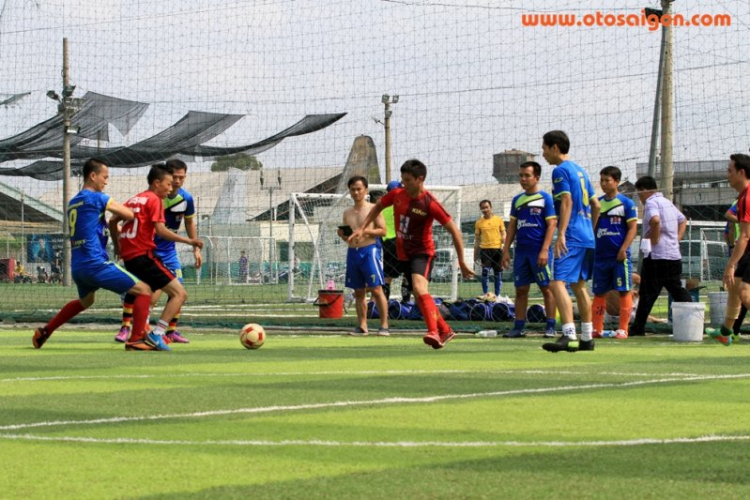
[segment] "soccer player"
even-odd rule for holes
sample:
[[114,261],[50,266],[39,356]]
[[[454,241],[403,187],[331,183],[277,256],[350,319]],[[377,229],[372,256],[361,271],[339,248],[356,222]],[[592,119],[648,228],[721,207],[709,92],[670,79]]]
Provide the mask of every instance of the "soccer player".
[[187,293],[178,279],[154,253],[156,246],[154,239],[156,234],[165,240],[188,244],[200,248],[204,245],[200,240],[193,238],[185,238],[166,228],[163,201],[172,190],[172,174],[165,164],[158,164],[151,167],[148,176],[149,189],[129,199],[125,204],[135,215],[135,219],[124,223],[121,230],[118,224],[122,219],[116,215],[109,220],[110,231],[115,242],[115,254],[122,256],[126,269],[144,281],[154,290],[163,290],[170,297],[154,331],[146,334],[145,330],[134,329],[129,342],[125,343],[127,348],[138,350],[171,350],[163,338],[169,325],[169,320],[175,317],[187,297]]
[[[397,252],[396,233],[393,206],[383,208],[382,214],[385,221],[386,235],[382,239],[383,265],[386,284],[382,286],[387,300],[390,299],[391,288],[390,286],[393,279],[399,277],[402,273],[399,263]],[[401,287],[402,302],[408,302],[411,294],[410,284],[407,276],[405,276]],[[393,179],[386,187],[386,192],[390,192],[394,189],[402,187],[401,182]]]
[[[173,159],[166,162],[166,167],[172,170],[172,189],[163,202],[164,206],[165,224],[168,229],[177,233],[184,219],[186,232],[189,238],[194,240],[198,238],[195,220],[196,211],[192,195],[182,187],[185,181],[187,172],[187,165],[179,159]],[[178,280],[183,283],[182,269],[174,241],[167,240],[157,235],[155,239],[156,247],[154,253]],[[133,296],[128,294],[123,299],[123,321],[120,331],[115,337],[115,341],[124,343],[129,339],[132,314],[132,304]],[[165,335],[171,342],[180,343],[190,343],[177,329],[177,324],[180,314],[179,309],[176,316],[171,319]],[[199,269],[203,263],[200,247],[194,247],[195,268]],[[161,294],[161,290],[155,290],[152,299],[152,307],[157,303]]]
[[519,180],[524,192],[514,197],[511,206],[510,220],[504,246],[505,252],[502,258],[502,265],[506,270],[510,264],[510,247],[516,240],[515,257],[513,263],[514,284],[516,289],[515,300],[515,321],[512,330],[502,336],[508,338],[524,337],[530,284],[535,281],[544,296],[546,319],[545,337],[550,338],[555,336],[555,318],[556,304],[549,287],[551,272],[549,265],[552,258],[551,244],[557,224],[552,196],[540,188],[538,184],[541,176],[541,165],[533,160],[519,165]]
[[483,293],[482,300],[489,300],[489,275],[492,270],[495,276],[494,289],[495,298],[499,296],[502,284],[501,270],[502,272],[503,244],[505,237],[505,226],[502,218],[493,214],[491,200],[482,200],[479,205],[482,216],[476,221],[475,226],[474,261],[480,261],[482,270],[481,281]]
[[410,273],[414,296],[424,317],[428,332],[423,338],[424,343],[438,350],[455,337],[453,330],[442,318],[428,289],[434,258],[435,248],[432,232],[432,221],[440,223],[452,237],[462,275],[466,278],[474,277],[474,273],[465,263],[461,231],[441,204],[423,185],[428,171],[426,167],[420,160],[412,159],[407,161],[400,167],[403,188],[395,189],[383,196],[375,205],[366,218],[350,237],[348,241],[362,238],[367,227],[375,221],[385,207],[393,206],[397,224],[397,252],[404,273]]
[[750,247],[748,243],[750,239],[750,206],[748,206],[748,190],[750,186],[750,156],[743,154],[732,154],[727,169],[727,178],[731,187],[738,191],[739,195],[737,202],[737,218],[740,225],[740,232],[733,251],[726,265],[723,277],[723,284],[728,293],[724,324],[719,328],[707,328],[706,331],[709,336],[727,346],[731,345],[734,340],[739,340],[739,329],[740,325],[736,325],[737,331],[732,331],[741,307],[750,308]]
[[613,336],[618,339],[627,339],[629,322],[633,307],[633,295],[632,262],[629,250],[637,231],[637,213],[634,201],[618,192],[618,186],[621,179],[621,170],[613,165],[600,170],[600,185],[605,195],[598,198],[601,207],[598,217],[594,217],[595,237],[595,250],[593,284],[594,299],[593,304],[593,338],[602,338],[606,308],[606,293],[615,289],[620,295],[619,327]]
[[[352,330],[351,335],[368,335],[366,294],[369,289],[379,312],[381,326],[377,333],[381,336],[389,336],[388,313],[388,302],[382,288],[385,283],[382,260],[380,238],[386,234],[384,217],[380,214],[371,225],[365,227],[362,236],[348,241],[347,264],[345,283],[348,288],[354,289],[358,326]],[[343,212],[343,225],[350,227],[352,231],[360,226],[375,205],[366,201],[368,190],[368,180],[362,176],[353,176],[348,181],[349,192],[354,204]],[[349,236],[339,227],[338,236],[346,241]]]
[[107,165],[101,160],[93,158],[86,161],[83,168],[84,185],[81,191],[72,198],[68,206],[67,215],[70,227],[72,277],[77,286],[79,299],[69,302],[44,326],[35,331],[32,341],[34,347],[40,349],[55,330],[81,312],[87,309],[94,303],[96,291],[101,287],[119,294],[128,292],[135,297],[133,304],[134,327],[144,329],[148,318],[148,312],[151,293],[149,286],[110,260],[106,250],[108,234],[106,227],[105,212],[109,211],[124,220],[131,220],[135,217],[133,211],[117,202],[103,192],[108,183],[109,174]]
[[[591,303],[586,286],[586,281],[591,278],[593,268],[594,236],[592,224],[592,214],[598,214],[599,202],[593,190],[588,174],[578,165],[568,159],[570,142],[566,132],[555,130],[544,134],[542,147],[545,160],[555,167],[552,173],[553,194],[558,221],[558,234],[554,249],[553,279],[549,285],[555,298],[562,321],[562,335],[557,342],[543,344],[543,349],[552,352],[566,351],[570,352],[595,350],[592,338]],[[567,282],[575,294],[581,319],[581,340],[577,340],[572,301],[566,289]]]

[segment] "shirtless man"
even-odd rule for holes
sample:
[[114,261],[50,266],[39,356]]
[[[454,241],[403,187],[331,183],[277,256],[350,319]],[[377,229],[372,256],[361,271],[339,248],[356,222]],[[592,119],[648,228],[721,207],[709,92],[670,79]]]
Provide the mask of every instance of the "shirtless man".
[[[380,214],[372,225],[367,226],[361,235],[348,242],[347,266],[345,283],[346,287],[354,289],[358,326],[351,331],[350,335],[361,336],[368,336],[366,293],[369,288],[379,312],[381,324],[378,335],[389,336],[388,313],[388,303],[382,288],[385,282],[382,260],[382,246],[380,238],[386,235],[386,229],[384,217]],[[338,231],[338,236],[346,241],[355,229],[359,228],[367,217],[374,205],[366,201],[368,190],[368,180],[361,176],[354,176],[348,180],[348,189],[354,205],[343,212],[343,224]]]

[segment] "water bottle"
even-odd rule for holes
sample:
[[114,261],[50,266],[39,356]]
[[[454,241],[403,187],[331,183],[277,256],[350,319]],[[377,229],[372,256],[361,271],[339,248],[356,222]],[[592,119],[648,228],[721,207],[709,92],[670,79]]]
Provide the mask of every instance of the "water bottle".
[[485,338],[496,337],[498,334],[497,330],[481,330],[476,333],[476,336]]
[[329,290],[335,290],[335,282],[332,277],[327,280],[326,287],[326,289]]

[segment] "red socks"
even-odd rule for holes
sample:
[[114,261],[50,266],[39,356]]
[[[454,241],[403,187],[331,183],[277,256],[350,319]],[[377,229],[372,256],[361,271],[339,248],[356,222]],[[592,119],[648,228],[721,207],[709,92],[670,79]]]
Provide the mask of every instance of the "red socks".
[[151,296],[150,294],[143,294],[136,296],[133,302],[133,326],[131,330],[131,342],[141,340],[144,336],[149,317],[149,312]]
[[620,306],[619,329],[627,332],[628,330],[630,317],[633,309],[633,292],[629,292],[620,295]]
[[430,294],[425,294],[417,297],[417,302],[422,313],[427,327],[428,332],[433,332],[446,333],[451,331],[450,326],[445,322],[437,308],[433,298]]
[[50,320],[46,326],[46,331],[50,334],[81,312],[85,310],[85,309],[80,300],[73,300],[65,305],[52,320]]

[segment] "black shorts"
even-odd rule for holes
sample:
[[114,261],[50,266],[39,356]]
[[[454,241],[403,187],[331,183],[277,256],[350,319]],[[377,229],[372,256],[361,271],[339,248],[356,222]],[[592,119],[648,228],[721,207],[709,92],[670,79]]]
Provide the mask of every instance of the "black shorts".
[[503,254],[501,249],[480,249],[480,260],[482,268],[490,268],[494,271],[499,272],[502,270],[501,262],[502,260]]
[[383,264],[384,276],[387,278],[397,278],[402,274],[397,255],[397,249],[396,238],[382,241],[382,248]]
[[400,267],[407,281],[411,290],[411,274],[418,274],[426,278],[428,282],[431,281],[431,276],[434,265],[435,257],[422,254],[413,257],[406,261],[399,261]]
[[745,253],[740,259],[735,270],[734,276],[741,278],[744,283],[750,283],[750,254]]
[[124,262],[125,268],[139,279],[149,285],[153,291],[160,290],[176,279],[175,275],[167,268],[157,256],[150,253],[145,255],[139,256]]

